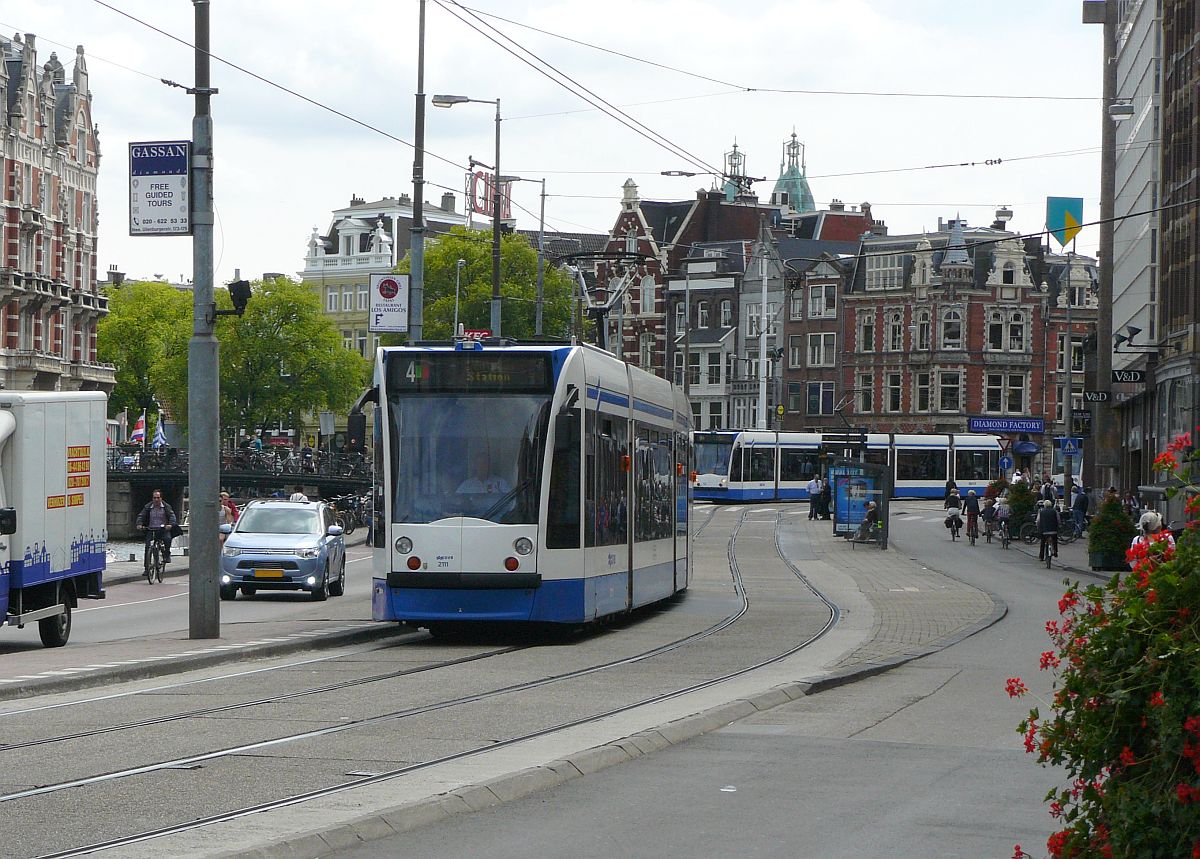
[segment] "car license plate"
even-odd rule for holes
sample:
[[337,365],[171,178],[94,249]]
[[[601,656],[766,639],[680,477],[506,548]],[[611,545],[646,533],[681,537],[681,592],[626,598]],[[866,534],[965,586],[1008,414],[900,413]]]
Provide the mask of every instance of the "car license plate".
[[283,578],[284,574],[281,570],[269,569],[256,569],[254,572],[254,578]]

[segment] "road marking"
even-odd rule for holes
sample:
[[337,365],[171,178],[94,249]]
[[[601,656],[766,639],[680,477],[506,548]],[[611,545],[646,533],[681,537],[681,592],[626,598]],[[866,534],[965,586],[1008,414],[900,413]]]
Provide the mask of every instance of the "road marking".
[[139,600],[127,603],[115,603],[82,609],[75,609],[74,613],[78,614],[100,610],[126,607],[159,601],[177,598],[181,596],[187,595],[187,591],[182,592],[161,597]]

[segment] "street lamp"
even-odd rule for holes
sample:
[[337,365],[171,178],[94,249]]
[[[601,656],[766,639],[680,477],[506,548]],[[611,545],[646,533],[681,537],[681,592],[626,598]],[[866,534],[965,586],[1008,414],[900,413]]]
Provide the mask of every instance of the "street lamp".
[[464,95],[433,95],[432,104],[437,107],[449,108],[462,103],[486,103],[495,105],[495,152],[493,170],[493,211],[492,215],[493,225],[492,249],[493,261],[492,284],[491,325],[493,337],[501,337],[500,273],[501,265],[501,229],[500,222],[502,211],[501,203],[500,146],[500,127],[501,119],[499,98],[493,100],[485,99],[474,99]]
[[454,320],[452,337],[457,338],[459,329],[459,301],[460,279],[462,269],[467,262],[463,259],[456,260],[456,290],[455,297]]

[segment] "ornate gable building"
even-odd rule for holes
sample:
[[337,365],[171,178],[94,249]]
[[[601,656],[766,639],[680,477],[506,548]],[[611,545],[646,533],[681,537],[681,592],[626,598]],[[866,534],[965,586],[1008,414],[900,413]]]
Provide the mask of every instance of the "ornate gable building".
[[96,361],[96,324],[107,311],[107,298],[99,292],[96,269],[97,225],[96,183],[100,154],[96,128],[92,121],[87,67],[82,46],[78,47],[70,80],[55,53],[39,68],[33,33],[7,39],[0,36],[0,112],[0,172],[2,183],[3,235],[0,245],[0,384],[9,389],[67,390],[92,389],[111,390],[115,382],[113,368]]

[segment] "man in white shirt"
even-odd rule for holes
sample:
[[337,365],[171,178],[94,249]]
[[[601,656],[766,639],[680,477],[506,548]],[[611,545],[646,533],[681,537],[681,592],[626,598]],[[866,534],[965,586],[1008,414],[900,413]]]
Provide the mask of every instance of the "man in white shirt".
[[818,497],[823,489],[819,477],[815,476],[807,483],[807,487],[808,496],[810,501],[809,520],[813,520],[817,518],[818,502]]
[[456,491],[459,494],[494,494],[501,495],[511,490],[511,485],[502,477],[492,473],[490,457],[486,452],[477,454],[473,460],[473,467],[470,476],[459,485]]
[[294,487],[294,491],[289,498],[290,501],[296,501],[305,502],[309,501],[308,497],[303,491],[303,487],[299,485]]

